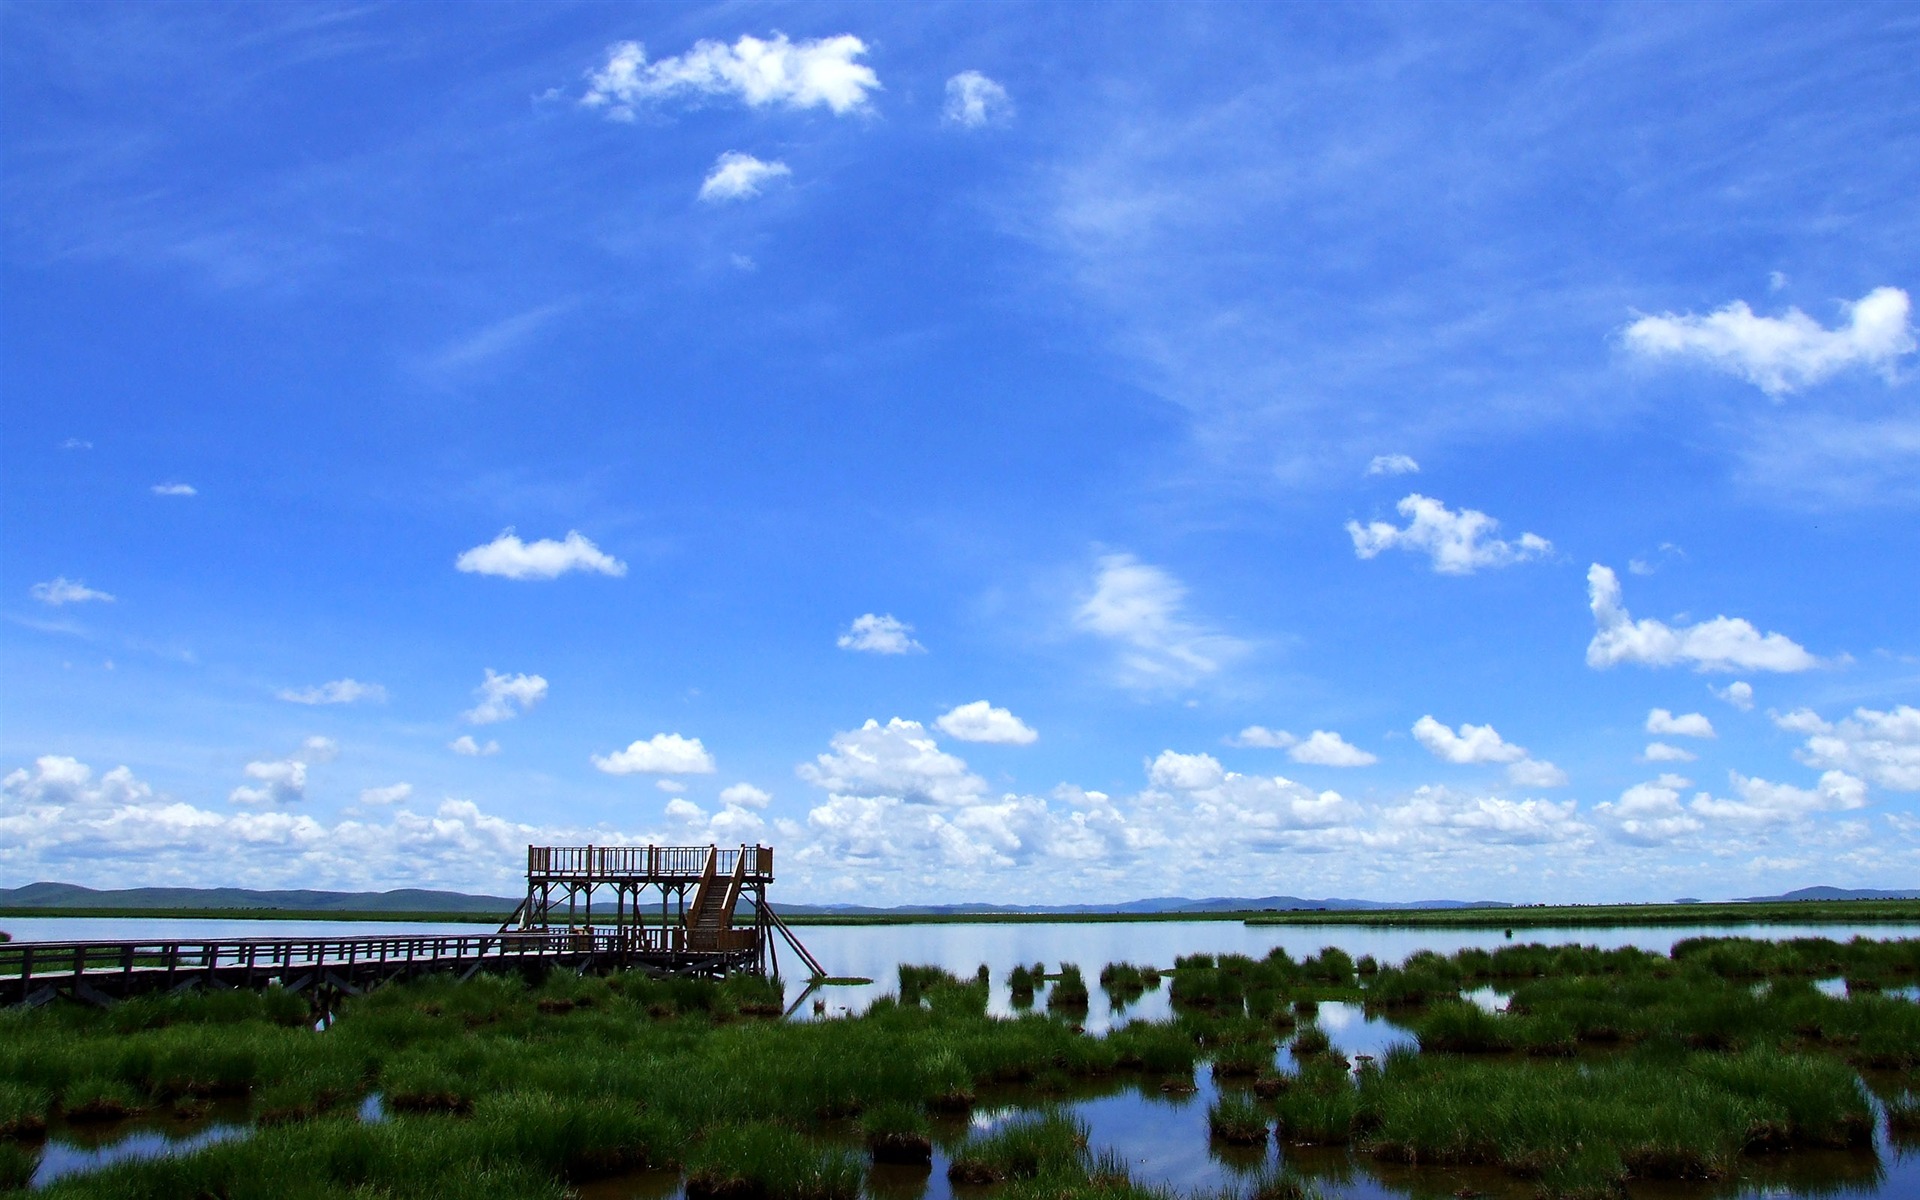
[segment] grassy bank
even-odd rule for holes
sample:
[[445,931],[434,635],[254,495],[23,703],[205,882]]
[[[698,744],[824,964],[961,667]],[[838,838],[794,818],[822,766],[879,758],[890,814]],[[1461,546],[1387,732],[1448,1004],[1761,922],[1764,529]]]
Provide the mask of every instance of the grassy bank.
[[1248,925],[1354,925],[1446,929],[1506,929],[1562,927],[1853,923],[1858,924],[1920,924],[1920,900],[1839,900],[1733,903],[1584,905],[1545,905],[1460,909],[1402,909],[1362,911],[1294,911],[1253,914],[1244,917]]
[[[1045,1014],[991,1017],[987,970],[958,977],[936,967],[901,967],[897,990],[859,1017],[811,1023],[781,1022],[778,988],[748,976],[717,983],[642,975],[438,978],[388,986],[349,1001],[327,1033],[314,1031],[304,1000],[277,990],[144,997],[103,1010],[67,1005],[0,1012],[0,1189],[30,1177],[36,1140],[65,1125],[241,1103],[255,1133],[167,1160],[123,1163],[53,1184],[46,1197],[311,1196],[556,1197],[585,1181],[645,1168],[680,1171],[690,1199],[856,1200],[866,1156],[946,1153],[955,1183],[993,1183],[1007,1199],[1147,1196],[1062,1107],[1071,1096],[1136,1089],[1145,1098],[1191,1091],[1201,1062],[1222,1084],[1206,1123],[1214,1141],[1347,1146],[1352,1164],[1472,1165],[1509,1172],[1558,1197],[1614,1195],[1631,1180],[1731,1178],[1757,1156],[1864,1145],[1877,1118],[1856,1069],[1871,1072],[1893,1119],[1908,1120],[1920,1072],[1920,1005],[1880,994],[1920,979],[1920,942],[1712,939],[1682,941],[1671,954],[1527,945],[1416,956],[1392,968],[1330,948],[1307,958],[1191,955],[1163,968],[1109,963],[1098,978],[1116,997],[1170,976],[1172,1020],[1129,1023],[1102,1037],[1080,1031],[1090,991],[1077,968],[1046,976]],[[1421,1046],[1354,1069],[1314,1017],[1318,1003],[1355,1000],[1415,1031]],[[963,1117],[977,1103],[1024,1108],[1024,1115],[977,1130]],[[1460,998],[1478,986],[1508,993],[1507,1011],[1489,1012]],[[1305,1182],[1274,1176],[1266,1200],[1306,1193]],[[379,1094],[388,1119],[367,1123],[356,1115],[366,1096]],[[1847,979],[1846,998],[1814,986],[1833,977]]]

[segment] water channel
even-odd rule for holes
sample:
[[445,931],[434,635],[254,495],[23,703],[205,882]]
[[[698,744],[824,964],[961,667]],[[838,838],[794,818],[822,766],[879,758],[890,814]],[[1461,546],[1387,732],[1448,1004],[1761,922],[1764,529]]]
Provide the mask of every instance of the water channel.
[[[1096,1034],[1132,1019],[1161,1020],[1171,1016],[1167,985],[1116,1011],[1094,982],[1102,965],[1120,960],[1166,968],[1181,954],[1233,952],[1260,958],[1277,945],[1300,959],[1328,946],[1394,964],[1421,948],[1448,955],[1462,948],[1528,943],[1633,946],[1662,954],[1681,939],[1702,936],[1869,938],[1920,938],[1917,925],[1688,926],[1532,929],[1407,929],[1354,925],[1248,926],[1234,920],[799,926],[796,931],[819,961],[837,975],[872,979],[869,984],[833,985],[806,994],[804,983],[789,977],[786,991],[796,1019],[829,1019],[860,1013],[874,999],[895,990],[900,964],[932,964],[966,977],[984,963],[993,979],[989,1010],[1004,1015],[1017,1011],[1004,981],[1012,966],[1079,964],[1093,992],[1084,1025]],[[1203,1064],[1190,1094],[1166,1094],[1137,1082],[1093,1087],[1056,1099],[1090,1125],[1092,1147],[1123,1151],[1137,1180],[1191,1194],[1234,1190],[1250,1173],[1283,1157],[1314,1176],[1330,1200],[1472,1195],[1529,1197],[1532,1187],[1493,1171],[1386,1168],[1342,1150],[1269,1146],[1247,1152],[1209,1141],[1206,1117],[1218,1087]],[[1849,1196],[1920,1198],[1920,1147],[1890,1145],[1882,1128],[1872,1152],[1807,1152],[1754,1163],[1740,1181],[1713,1185],[1635,1185],[1631,1195],[1663,1198]],[[168,919],[14,918],[3,925],[16,939],[37,941],[331,936],[476,932],[473,923],[445,923]],[[182,1152],[216,1139],[245,1135],[244,1117],[223,1111],[196,1122],[137,1122],[82,1132],[57,1127],[42,1152],[35,1185],[122,1158]],[[1318,1019],[1341,1054],[1375,1056],[1414,1039],[1408,1031],[1350,1004],[1321,1004]],[[989,1191],[948,1185],[945,1152],[937,1150],[932,1172],[874,1167],[866,1189],[873,1200],[985,1200]],[[585,1187],[588,1200],[670,1200],[679,1193],[679,1179],[670,1173],[647,1173]],[[983,1101],[965,1121],[982,1128],[1013,1116],[1029,1099],[1010,1095]],[[1504,996],[1485,988],[1471,998],[1489,1008],[1501,1006]],[[380,1119],[378,1101],[363,1106],[362,1119]],[[942,1131],[957,1137],[964,1124]],[[1044,989],[1034,1005],[1044,1012]]]

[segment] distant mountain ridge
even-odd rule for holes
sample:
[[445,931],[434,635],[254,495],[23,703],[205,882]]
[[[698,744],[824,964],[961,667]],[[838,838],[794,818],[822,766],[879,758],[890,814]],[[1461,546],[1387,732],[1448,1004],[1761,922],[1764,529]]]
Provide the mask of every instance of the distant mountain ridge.
[[[170,887],[100,889],[55,882],[38,882],[15,888],[0,888],[0,908],[26,909],[283,910],[311,912],[506,914],[520,899],[412,888],[373,892]],[[797,916],[956,916],[1013,913],[1073,915],[1101,913],[1160,914],[1283,911],[1362,911],[1518,907],[1507,901],[1435,899],[1395,902],[1348,898],[1310,899],[1287,895],[1259,897],[1153,897],[1113,904],[1011,905],[978,902],[888,907],[832,904],[780,904],[780,912]],[[1816,885],[1778,895],[1740,898],[1733,903],[1833,900],[1920,899],[1920,890],[1846,889]]]
[[507,913],[519,903],[519,899],[420,889],[397,889],[380,892],[344,892],[317,890],[260,890],[233,888],[154,887],[104,890],[53,882],[38,882],[11,889],[0,888],[0,907],[25,908],[190,909],[279,909],[311,911],[431,913]]

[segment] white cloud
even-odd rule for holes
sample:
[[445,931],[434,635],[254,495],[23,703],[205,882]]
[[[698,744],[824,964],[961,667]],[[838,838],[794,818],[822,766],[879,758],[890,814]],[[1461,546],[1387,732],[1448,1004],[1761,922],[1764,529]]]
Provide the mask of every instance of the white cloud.
[[682,781],[670,779],[659,779],[654,782],[657,790],[670,793],[680,793],[686,791],[686,785]]
[[1334,767],[1356,767],[1372,765],[1378,762],[1377,756],[1352,745],[1336,732],[1315,729],[1308,737],[1291,746],[1288,756],[1297,763]]
[[490,740],[483,744],[479,743],[470,735],[463,735],[448,743],[448,748],[460,755],[471,757],[483,757],[497,755],[500,750],[499,742]]
[[1680,802],[1681,790],[1693,786],[1690,780],[1674,774],[1662,774],[1658,780],[1635,785],[1625,790],[1618,801],[1596,806],[1596,814],[1610,822],[1617,836],[1626,841],[1644,845],[1664,844],[1698,833],[1705,826],[1698,818],[1687,813]]
[[86,451],[94,448],[94,443],[88,440],[70,437],[62,441],[59,448],[70,451]]
[[1725,688],[1709,688],[1714,695],[1742,712],[1751,711],[1754,705],[1754,693],[1751,685],[1743,681],[1734,681]]
[[362,683],[351,678],[344,678],[315,686],[299,689],[283,689],[275,694],[284,701],[308,705],[350,704],[360,702],[385,703],[387,699],[386,689],[378,684]]
[[197,495],[197,489],[191,485],[183,483],[154,484],[150,490],[155,496],[174,497],[191,497]]
[[1168,749],[1148,764],[1149,791],[1140,798],[1143,818],[1154,818],[1163,824],[1163,835],[1190,843],[1239,838],[1248,846],[1297,843],[1299,832],[1345,825],[1359,815],[1359,810],[1336,791],[1318,792],[1280,776],[1256,776],[1227,771],[1210,754],[1183,754]]
[[954,807],[981,800],[987,790],[986,781],[971,772],[964,760],[940,750],[936,742],[919,722],[894,718],[883,726],[871,718],[859,729],[836,734],[830,742],[831,750],[796,768],[798,776],[829,792],[862,797],[892,796],[906,802]]
[[855,619],[836,641],[840,648],[853,651],[890,655],[924,652],[925,647],[911,637],[913,626],[898,620],[890,614],[882,615],[867,613]]
[[1717,734],[1708,718],[1701,713],[1690,713],[1677,716],[1665,708],[1654,708],[1649,713],[1644,726],[1646,732],[1654,734],[1710,739],[1715,738]]
[[1642,754],[1643,760],[1649,762],[1691,762],[1696,760],[1697,755],[1683,748],[1656,741],[1648,744]]
[[402,782],[388,786],[365,789],[360,793],[360,801],[363,805],[382,806],[401,803],[410,798],[414,790],[410,783]]
[[1130,686],[1151,688],[1188,687],[1221,670],[1224,665],[1247,652],[1246,642],[1200,626],[1182,615],[1187,588],[1165,570],[1139,562],[1129,554],[1113,554],[1100,558],[1092,592],[1077,609],[1073,617],[1076,627],[1121,643],[1120,680]]
[[1509,765],[1507,772],[1510,783],[1525,787],[1563,787],[1570,781],[1567,773],[1549,761],[1524,758]]
[[1251,725],[1226,740],[1229,745],[1245,748],[1285,749],[1296,745],[1300,739],[1286,730],[1274,730],[1258,725]]
[[710,203],[743,200],[759,195],[764,184],[776,179],[791,176],[790,168],[783,162],[762,160],[748,153],[729,151],[721,154],[704,179],[698,193],[699,199]]
[[647,740],[636,740],[625,749],[606,756],[594,755],[590,759],[595,767],[605,773],[619,775],[638,773],[669,774],[712,774],[716,769],[715,761],[698,738],[687,738],[675,733],[659,733]]
[[1901,704],[1887,712],[1858,707],[1852,716],[1830,724],[1809,709],[1801,709],[1774,719],[1781,728],[1808,736],[1796,756],[1809,766],[1840,769],[1862,775],[1873,782],[1898,791],[1920,791],[1920,708]]
[[491,542],[469,549],[457,557],[455,565],[459,571],[518,580],[546,580],[571,571],[591,571],[614,577],[625,576],[626,564],[604,553],[591,541],[576,531],[569,531],[564,540],[541,539],[530,543],[523,542],[510,526]]
[[796,109],[824,106],[841,115],[866,109],[870,93],[882,87],[875,71],[855,60],[866,54],[866,44],[852,34],[793,43],[783,33],[766,40],[744,35],[731,45],[704,39],[683,55],[648,64],[642,44],[630,40],[610,46],[605,64],[591,74],[582,105],[603,110],[610,119],[632,121],[640,104],[683,97],[732,96],[753,107],[779,106]]
[[1774,824],[1798,820],[1816,813],[1858,809],[1866,804],[1866,784],[1860,779],[1839,770],[1829,770],[1821,776],[1815,788],[1805,789],[1729,772],[1731,786],[1738,798],[1717,798],[1705,792],[1698,793],[1689,806],[1692,812],[1707,819],[1752,824]]
[[1522,747],[1504,741],[1491,725],[1462,724],[1457,732],[1426,714],[1411,727],[1415,738],[1436,757],[1454,764],[1515,763],[1525,758],[1527,751]]
[[1596,563],[1591,566],[1588,575],[1591,608],[1597,628],[1587,650],[1587,664],[1601,670],[1624,662],[1656,667],[1691,661],[1699,670],[1800,672],[1820,665],[1819,660],[1786,636],[1772,631],[1763,635],[1747,620],[1721,616],[1689,626],[1672,627],[1651,617],[1635,622],[1624,607],[1618,578],[1611,569]]
[[484,681],[475,691],[481,702],[461,715],[468,723],[478,725],[502,722],[530,710],[545,696],[548,690],[548,683],[541,675],[502,675],[487,667]]
[[526,844],[624,844],[634,839],[605,828],[540,828],[486,814],[470,801],[448,799],[426,814],[396,804],[382,808],[380,819],[353,817],[326,824],[299,808],[245,804],[216,812],[162,795],[123,766],[99,775],[73,758],[46,756],[0,780],[0,871],[10,878],[61,879],[101,887],[220,884],[255,887],[319,887],[366,890],[403,886],[442,887],[509,895],[522,886]]
[[230,803],[248,805],[285,805],[305,800],[309,763],[330,761],[338,751],[335,743],[325,737],[309,737],[296,755],[280,760],[249,762],[244,769],[246,774],[257,782],[257,786],[241,785],[229,794]]
[[1387,549],[1397,548],[1429,554],[1435,572],[1450,574],[1469,574],[1482,567],[1495,567],[1542,558],[1552,553],[1551,542],[1533,533],[1524,533],[1513,543],[1494,537],[1499,521],[1469,508],[1455,513],[1439,501],[1414,492],[1398,502],[1397,511],[1410,521],[1404,529],[1379,520],[1364,526],[1351,519],[1345,524],[1359,559],[1371,559]]
[[994,744],[1027,745],[1037,741],[1038,733],[1006,709],[992,707],[988,701],[982,700],[960,705],[938,718],[935,723],[940,730],[962,741]]
[[1369,476],[1392,476],[1419,473],[1420,467],[1417,461],[1410,456],[1402,453],[1394,453],[1372,457],[1365,472]]
[[1494,797],[1460,796],[1443,787],[1422,786],[1405,803],[1384,812],[1382,822],[1428,836],[1441,831],[1472,842],[1502,845],[1559,845],[1580,846],[1591,840],[1591,831],[1578,818],[1576,801],[1555,802],[1533,799],[1517,801]]
[[968,69],[947,79],[944,119],[949,123],[968,128],[978,128],[1010,119],[1015,108],[1004,87],[978,71]]
[[1667,314],[1641,317],[1625,328],[1624,339],[1629,349],[1643,357],[1691,359],[1744,380],[1777,398],[1853,367],[1872,367],[1891,380],[1899,358],[1916,351],[1915,331],[1910,322],[1911,304],[1906,291],[1883,285],[1855,302],[1843,304],[1845,323],[1830,331],[1795,307],[1779,318],[1756,316],[1745,302],[1736,301],[1706,316]]
[[719,798],[724,805],[744,808],[765,809],[773,798],[771,794],[751,784],[742,782],[727,787],[719,793]]
[[113,602],[116,597],[106,592],[90,588],[79,581],[59,577],[54,580],[35,584],[30,589],[31,597],[49,606],[61,606],[72,603],[99,602]]

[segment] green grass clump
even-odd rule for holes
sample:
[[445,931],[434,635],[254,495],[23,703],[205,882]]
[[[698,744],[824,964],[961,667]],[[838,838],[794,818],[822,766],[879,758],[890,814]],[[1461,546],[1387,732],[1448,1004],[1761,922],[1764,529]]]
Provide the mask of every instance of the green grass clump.
[[24,1191],[30,1184],[37,1168],[37,1160],[22,1146],[12,1141],[0,1141],[0,1192],[19,1190]]
[[1508,1021],[1467,1001],[1451,1000],[1433,1006],[1414,1027],[1422,1051],[1450,1053],[1491,1053],[1511,1049],[1514,1041]]
[[1300,1026],[1292,1037],[1290,1045],[1295,1058],[1326,1054],[1331,1051],[1331,1039],[1323,1028],[1316,1023],[1309,1022]]
[[1060,969],[1060,975],[1047,996],[1049,1011],[1060,1011],[1070,1014],[1084,1014],[1090,1005],[1089,993],[1078,965],[1063,962]]
[[1140,967],[1128,962],[1108,963],[1099,974],[1099,983],[1117,1010],[1139,999],[1146,991],[1156,989],[1161,981],[1158,971],[1151,967]]
[[51,1096],[43,1089],[30,1084],[0,1079],[0,1138],[24,1139],[37,1137],[44,1133],[48,1113],[51,1106]]
[[1266,1143],[1269,1131],[1266,1117],[1253,1102],[1243,1096],[1222,1095],[1209,1110],[1208,1125],[1210,1136],[1228,1143],[1238,1145],[1257,1145]]
[[752,1198],[756,1200],[857,1200],[862,1172],[858,1159],[844,1151],[817,1147],[790,1129],[763,1123],[722,1127],[710,1133],[689,1158],[686,1191],[689,1200]]
[[958,1183],[982,1184],[1061,1173],[1084,1173],[1087,1161],[1088,1129],[1079,1119],[1051,1111],[1035,1116],[1018,1117],[991,1131],[971,1137],[953,1152],[948,1174],[951,1181]]
[[1156,1076],[1184,1075],[1190,1077],[1199,1054],[1193,1039],[1176,1026],[1135,1020],[1109,1034],[1105,1041],[1116,1052],[1118,1065]]
[[863,1114],[860,1128],[874,1162],[923,1164],[931,1162],[932,1146],[932,1127],[924,1111],[920,1107],[896,1102],[879,1106]]

